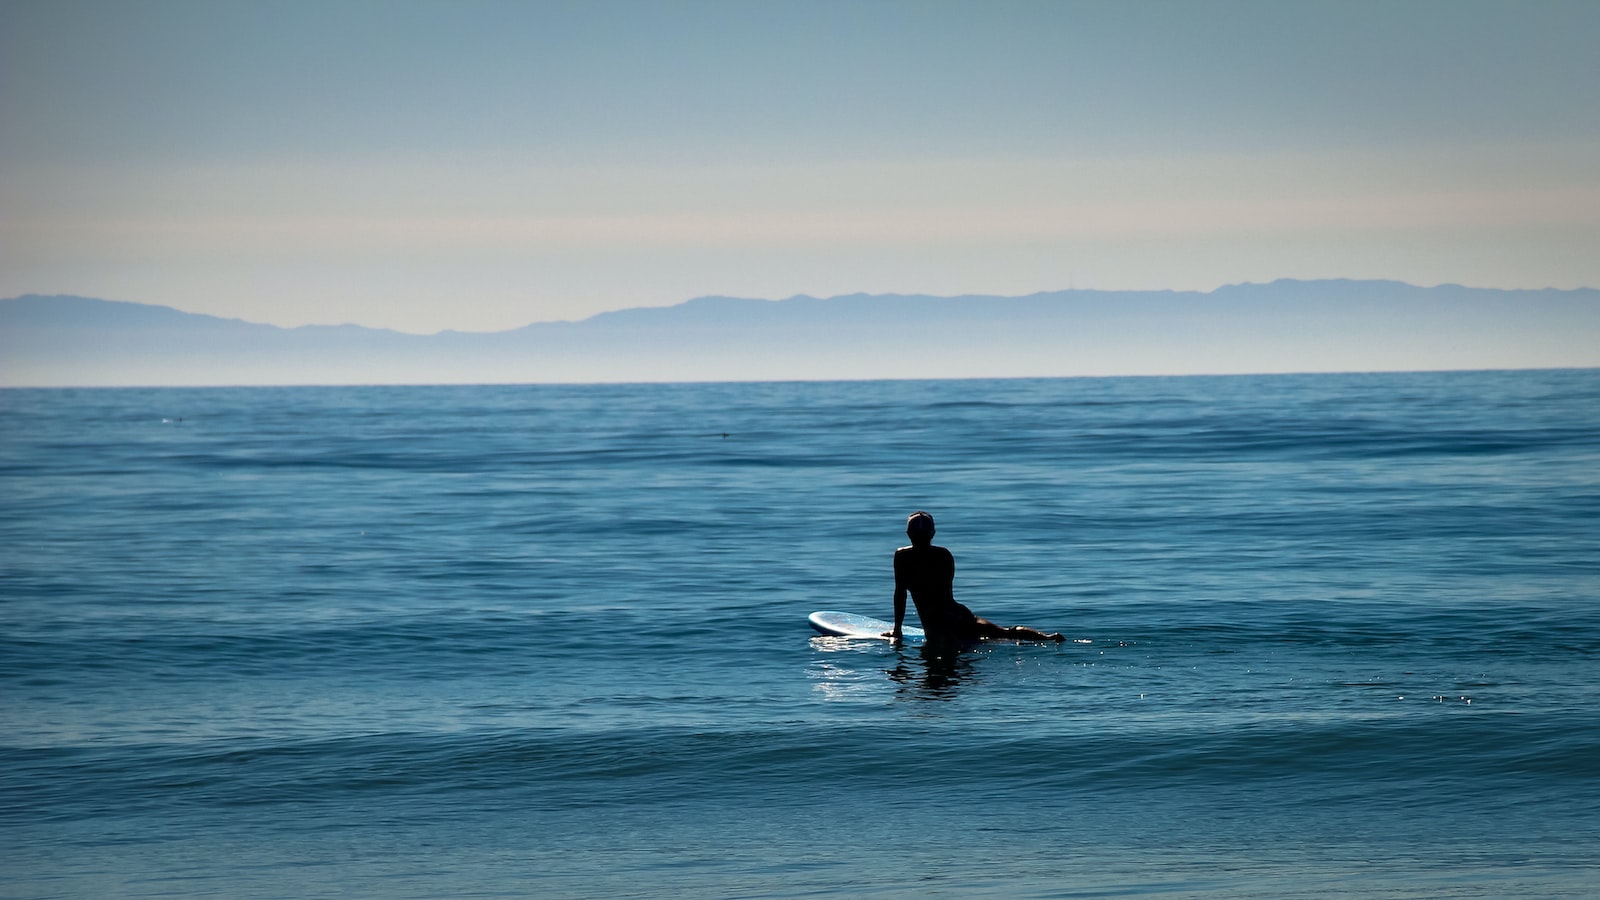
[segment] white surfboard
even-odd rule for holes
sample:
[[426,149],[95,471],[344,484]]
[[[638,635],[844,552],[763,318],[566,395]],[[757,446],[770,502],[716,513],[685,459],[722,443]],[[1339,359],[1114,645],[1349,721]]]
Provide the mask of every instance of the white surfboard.
[[[884,634],[892,630],[893,622],[848,612],[828,611],[817,611],[809,615],[809,623],[814,630],[824,635],[866,639],[884,639]],[[902,637],[908,642],[921,641],[925,635],[923,629],[910,626],[902,626]]]

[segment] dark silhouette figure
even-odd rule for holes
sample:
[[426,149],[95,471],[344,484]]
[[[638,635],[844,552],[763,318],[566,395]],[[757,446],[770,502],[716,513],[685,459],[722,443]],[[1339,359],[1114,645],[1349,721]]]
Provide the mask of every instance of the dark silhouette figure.
[[978,616],[953,598],[954,560],[949,550],[931,544],[935,531],[933,517],[925,511],[916,511],[907,520],[907,533],[912,545],[895,551],[894,629],[885,636],[901,639],[908,590],[930,644],[953,645],[974,643],[982,640],[1047,641],[1061,642],[1066,639],[1059,633],[1048,633],[1022,626],[1004,627]]

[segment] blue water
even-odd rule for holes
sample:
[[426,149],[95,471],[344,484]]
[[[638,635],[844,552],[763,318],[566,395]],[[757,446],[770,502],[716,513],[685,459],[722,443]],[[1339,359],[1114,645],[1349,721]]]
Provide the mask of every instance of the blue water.
[[[1546,897],[1600,896],[1600,371],[717,385],[0,391],[0,895],[11,897],[223,896]],[[804,618],[814,609],[891,613],[890,559],[910,510],[931,509],[957,561],[957,597],[992,620],[1067,632],[1064,646],[997,645],[953,656],[814,636]]]

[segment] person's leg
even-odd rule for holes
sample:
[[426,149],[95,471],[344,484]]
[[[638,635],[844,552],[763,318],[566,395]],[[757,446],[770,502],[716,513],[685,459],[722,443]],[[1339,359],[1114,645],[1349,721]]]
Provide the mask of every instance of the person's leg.
[[1004,627],[981,617],[976,617],[978,635],[985,639],[1049,642],[1064,642],[1066,638],[1060,633],[1045,633],[1036,629],[1023,626]]
[[1023,626],[1014,626],[1006,630],[1020,640],[1063,643],[1066,639],[1061,632],[1045,633],[1039,630]]

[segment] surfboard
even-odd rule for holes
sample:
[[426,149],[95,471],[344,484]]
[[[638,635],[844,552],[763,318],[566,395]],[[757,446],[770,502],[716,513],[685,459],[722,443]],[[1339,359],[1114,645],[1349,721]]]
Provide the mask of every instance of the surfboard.
[[[808,620],[813,629],[824,635],[866,639],[886,639],[882,636],[893,629],[893,622],[852,613],[835,611],[818,611],[810,614]],[[923,640],[925,634],[923,629],[910,626],[902,626],[902,636],[907,642]]]

